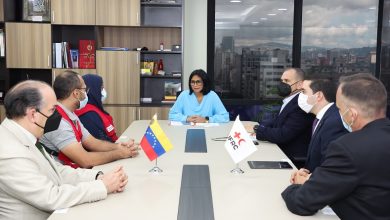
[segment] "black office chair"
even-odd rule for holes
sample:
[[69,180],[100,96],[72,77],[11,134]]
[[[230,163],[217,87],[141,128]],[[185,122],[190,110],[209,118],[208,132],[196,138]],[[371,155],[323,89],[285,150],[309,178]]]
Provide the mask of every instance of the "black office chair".
[[178,98],[178,97],[181,93],[183,91],[177,91],[176,94],[176,98]]

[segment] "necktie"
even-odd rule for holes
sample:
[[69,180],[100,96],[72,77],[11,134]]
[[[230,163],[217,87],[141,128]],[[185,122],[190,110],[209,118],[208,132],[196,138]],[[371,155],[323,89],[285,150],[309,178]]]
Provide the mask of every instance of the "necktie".
[[54,170],[56,170],[52,163],[51,164],[50,160],[46,155],[44,151],[45,151],[44,148],[44,147],[38,140],[35,145],[39,150],[47,161],[48,161],[50,165],[53,169]]
[[35,145],[43,155],[44,156],[45,156],[44,151],[42,144],[38,141],[37,141]]
[[47,158],[45,153],[43,152],[45,151],[43,146],[38,140],[35,145],[39,150],[41,152],[45,159],[49,161],[49,159]]
[[316,126],[319,120],[320,119],[315,118],[312,125],[312,136],[314,134]]

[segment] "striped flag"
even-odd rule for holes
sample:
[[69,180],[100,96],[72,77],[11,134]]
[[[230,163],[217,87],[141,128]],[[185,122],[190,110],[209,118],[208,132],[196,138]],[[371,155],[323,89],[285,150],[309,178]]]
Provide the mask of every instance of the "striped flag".
[[140,143],[141,146],[150,161],[152,161],[166,152],[172,149],[173,147],[171,143],[163,131],[158,123],[157,119],[157,115],[154,115],[152,120],[145,133]]

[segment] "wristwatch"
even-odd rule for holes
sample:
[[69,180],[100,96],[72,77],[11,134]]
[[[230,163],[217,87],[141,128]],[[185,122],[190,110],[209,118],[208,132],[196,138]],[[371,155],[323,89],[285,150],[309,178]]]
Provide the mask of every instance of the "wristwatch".
[[105,174],[101,171],[100,171],[96,174],[95,179],[96,181],[100,175],[104,175]]
[[209,117],[207,115],[205,118],[206,121],[204,122],[207,123],[209,122]]

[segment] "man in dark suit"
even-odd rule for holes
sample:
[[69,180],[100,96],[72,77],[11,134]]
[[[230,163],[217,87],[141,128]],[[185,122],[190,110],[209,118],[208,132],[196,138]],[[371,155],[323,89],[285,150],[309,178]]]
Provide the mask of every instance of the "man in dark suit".
[[370,74],[356,74],[340,79],[340,85],[337,91],[337,104],[345,127],[351,132],[330,143],[324,162],[315,170],[308,180],[302,184],[293,184],[286,188],[282,195],[289,210],[294,213],[301,215],[312,215],[328,204],[341,219],[378,219],[390,219],[390,211],[389,207],[390,201],[390,120],[386,118],[387,93],[383,84]]
[[281,83],[278,87],[279,96],[285,97],[279,115],[271,121],[263,121],[253,128],[255,130],[257,139],[271,142],[277,144],[281,149],[297,167],[302,167],[304,164],[311,135],[311,129],[314,116],[303,111],[298,105],[298,95],[302,87],[302,82],[304,79],[304,72],[298,68],[287,68],[281,76]]
[[306,174],[314,171],[314,169],[322,163],[325,157],[325,153],[330,142],[347,133],[348,131],[344,128],[338,109],[334,104],[336,97],[336,92],[337,88],[335,83],[328,79],[313,78],[312,80],[305,80],[302,87],[303,91],[299,95],[298,100],[298,104],[303,111],[313,113],[316,117],[313,123],[312,130],[312,137],[309,145],[307,159],[305,165],[305,169],[301,169],[298,171],[294,171],[290,182],[295,183],[295,175]]

